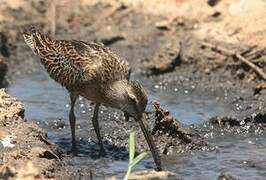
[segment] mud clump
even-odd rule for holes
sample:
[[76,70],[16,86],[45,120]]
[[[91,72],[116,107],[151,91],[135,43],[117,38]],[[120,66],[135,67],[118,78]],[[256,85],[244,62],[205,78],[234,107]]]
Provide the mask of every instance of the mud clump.
[[242,133],[249,133],[249,132],[258,134],[262,133],[266,126],[266,112],[258,112],[260,113],[255,113],[251,115],[249,115],[242,119],[239,119],[235,117],[226,116],[224,117],[214,117],[210,119],[209,118],[209,123],[214,126],[218,127],[220,129],[224,132],[229,132],[241,134]]
[[24,105],[16,99],[7,94],[4,89],[0,89],[0,145],[0,179],[38,179],[60,178],[64,177],[68,179],[67,175],[59,173],[62,166],[62,162],[60,160],[62,152],[57,146],[49,141],[45,132],[36,125],[37,124],[25,122],[24,115]]
[[156,138],[159,145],[160,150],[165,154],[170,154],[174,152],[186,152],[192,150],[205,150],[209,148],[208,144],[203,139],[198,133],[194,132],[193,131],[192,129],[183,127],[182,126],[180,122],[170,115],[170,112],[165,110],[161,108],[159,103],[158,102],[154,102],[154,106],[156,110],[155,115],[155,124],[152,133]]
[[154,57],[151,63],[148,63],[146,66],[146,72],[145,72],[147,76],[156,76],[161,75],[167,73],[173,72],[174,71],[176,67],[180,65],[182,61],[182,44],[180,41],[179,45],[179,49],[169,49],[169,47],[162,48],[162,50],[156,55]]
[[261,91],[266,89],[266,82],[263,82],[259,84],[254,88],[254,95],[262,93],[261,92]]
[[142,171],[138,172],[134,172],[130,174],[129,179],[129,180],[144,179],[158,179],[162,180],[167,179],[174,179],[176,178],[176,174],[173,173],[168,171]]
[[5,76],[7,72],[7,66],[3,59],[3,58],[0,54],[0,87],[4,86],[5,83],[4,82]]
[[9,57],[10,55],[10,54],[7,44],[8,44],[8,40],[6,39],[8,39],[6,35],[4,33],[0,32],[0,54],[1,54],[5,57]]
[[218,178],[217,180],[237,180],[239,179],[229,174],[227,174],[221,173]]

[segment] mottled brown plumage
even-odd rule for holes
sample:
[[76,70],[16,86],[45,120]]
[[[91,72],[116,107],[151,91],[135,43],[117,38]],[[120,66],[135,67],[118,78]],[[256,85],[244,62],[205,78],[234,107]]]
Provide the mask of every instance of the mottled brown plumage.
[[99,143],[101,154],[105,154],[99,129],[98,120],[98,112],[100,104],[104,104],[108,106],[122,110],[127,115],[134,117],[139,124],[149,145],[158,170],[161,170],[161,164],[159,155],[147,127],[143,121],[144,113],[147,103],[147,96],[145,90],[139,82],[135,81],[129,81],[130,68],[128,62],[111,51],[110,49],[98,44],[74,40],[69,41],[63,40],[55,40],[40,32],[33,28],[25,31],[23,35],[26,43],[40,58],[42,63],[50,76],[52,78],[66,88],[70,92],[71,106],[69,115],[72,137],[72,150],[76,151],[75,128],[75,124],[74,105],[78,96],[82,96],[92,101],[96,102],[94,113],[92,120],[93,124]]

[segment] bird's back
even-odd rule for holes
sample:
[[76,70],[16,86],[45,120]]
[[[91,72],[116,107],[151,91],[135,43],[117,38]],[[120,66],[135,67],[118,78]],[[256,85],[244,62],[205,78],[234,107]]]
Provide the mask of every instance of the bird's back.
[[70,90],[74,89],[83,85],[106,84],[116,81],[126,79],[128,78],[130,69],[127,61],[117,55],[108,48],[98,44],[81,41],[71,40],[73,41],[59,40],[53,40],[46,36],[42,34],[40,36],[41,40],[38,40],[36,44],[37,54],[41,57],[41,62],[45,67],[50,76],[56,81],[60,83],[68,89]]

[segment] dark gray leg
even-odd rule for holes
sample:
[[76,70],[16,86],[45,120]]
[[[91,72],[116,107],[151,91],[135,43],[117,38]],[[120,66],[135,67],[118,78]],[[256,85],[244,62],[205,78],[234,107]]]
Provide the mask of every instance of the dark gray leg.
[[96,132],[97,137],[99,146],[100,146],[100,154],[101,156],[105,156],[106,153],[105,152],[103,145],[102,139],[100,133],[99,125],[98,120],[98,114],[100,103],[96,103],[93,116],[92,120],[95,132]]
[[[130,116],[129,115],[126,111],[125,113],[124,111],[125,121],[129,121]],[[127,78],[128,82],[130,80],[131,70],[130,68]]]
[[125,121],[129,121],[129,115],[126,111],[125,113],[124,111]]
[[75,136],[75,124],[76,120],[74,112],[74,107],[76,100],[78,96],[76,94],[70,93],[71,107],[69,114],[69,120],[71,129],[72,141],[72,145],[71,152],[75,154],[77,153],[76,141]]

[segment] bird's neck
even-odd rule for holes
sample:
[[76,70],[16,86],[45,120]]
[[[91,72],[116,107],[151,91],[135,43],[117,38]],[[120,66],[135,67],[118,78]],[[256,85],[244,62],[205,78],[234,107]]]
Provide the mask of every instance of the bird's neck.
[[103,99],[107,99],[105,101],[105,103],[114,108],[120,109],[122,110],[126,108],[127,100],[127,96],[128,98],[127,92],[130,87],[128,85],[128,81],[126,80],[119,80],[121,81],[117,81],[109,85],[109,87],[105,88],[105,98]]
[[39,33],[38,36],[35,36],[35,49],[37,54],[41,57],[45,57],[49,51],[51,51],[53,48],[54,40],[49,37],[49,36]]

